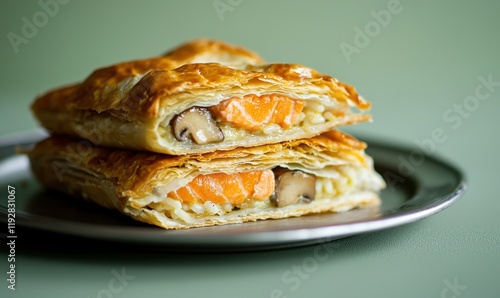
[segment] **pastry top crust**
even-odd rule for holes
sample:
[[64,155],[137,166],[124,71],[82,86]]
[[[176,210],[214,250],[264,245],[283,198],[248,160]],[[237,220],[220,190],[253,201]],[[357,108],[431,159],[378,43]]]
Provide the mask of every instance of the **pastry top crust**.
[[190,63],[204,63],[217,61],[221,64],[235,66],[234,67],[251,64],[263,64],[265,63],[264,59],[254,52],[245,48],[219,41],[203,38],[205,39],[197,39],[183,44],[174,49],[167,52],[162,56],[174,61],[178,65]]
[[109,92],[116,89],[125,81],[140,77],[152,70],[173,69],[188,63],[204,63],[213,62],[235,67],[243,67],[249,64],[262,64],[266,62],[256,53],[242,47],[215,40],[205,39],[197,39],[185,43],[159,57],[155,57],[124,62],[98,69],[93,72],[84,82],[70,86],[60,88],[50,91],[36,100],[32,107],[35,112],[47,109],[64,109],[64,105],[77,102],[80,96],[86,96],[96,93],[102,93],[104,88]]
[[[353,163],[362,166],[369,166],[366,161],[367,157],[363,151],[367,144],[339,131],[330,131],[317,137],[248,148],[242,147],[227,151],[218,151],[206,154],[175,156],[137,151],[125,150],[118,150],[111,148],[93,146],[87,141],[64,136],[54,136],[46,139],[37,144],[33,150],[27,153],[32,160],[44,159],[55,160],[65,159],[77,171],[84,171],[93,176],[113,181],[119,196],[125,195],[139,197],[145,195],[160,182],[171,176],[185,177],[188,171],[210,172],[221,171],[225,168],[235,171],[242,171],[257,167],[267,168],[288,162],[295,163],[303,156],[308,156],[309,161],[325,166],[326,162],[333,160],[340,160],[340,164]],[[287,155],[282,153],[288,149],[293,150]]]
[[241,67],[250,64],[261,64],[265,62],[258,54],[244,48],[215,40],[203,39],[197,39],[181,45],[162,56],[125,62],[120,63],[99,69],[93,72],[81,85],[81,89],[78,95],[93,94],[100,89],[116,85],[125,80],[143,75],[153,70],[165,70],[174,69],[185,64],[196,63],[205,63],[212,62],[219,63],[233,67]]
[[116,117],[129,120],[151,119],[171,112],[174,107],[188,106],[204,95],[217,98],[225,92],[236,93],[280,92],[286,94],[327,96],[364,110],[370,108],[370,103],[359,96],[353,87],[303,65],[278,63],[274,64],[266,64],[257,54],[242,48],[216,41],[204,40],[197,40],[181,46],[162,57],[158,57],[122,63],[97,70],[82,83],[52,91],[36,99],[32,107],[35,114],[56,110],[61,112],[79,110],[101,113],[106,112]]

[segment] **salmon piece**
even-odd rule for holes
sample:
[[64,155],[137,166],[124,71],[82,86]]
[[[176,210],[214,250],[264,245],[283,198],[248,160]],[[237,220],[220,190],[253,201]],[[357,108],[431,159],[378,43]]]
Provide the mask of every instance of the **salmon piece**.
[[258,200],[262,200],[266,199],[274,192],[275,186],[275,178],[272,170],[263,170],[261,171],[251,171],[233,174],[217,173],[196,176],[192,181],[185,186],[167,194],[170,198],[181,201],[185,203],[202,203],[206,201],[210,201],[217,204],[230,203],[237,205],[243,203],[245,199],[250,198]]
[[270,124],[278,124],[284,129],[289,128],[296,123],[303,109],[304,105],[302,101],[294,99],[281,95],[275,94],[258,96],[254,94],[250,94],[242,97],[234,97],[221,102],[217,106],[210,107],[210,111],[218,118],[234,127],[254,131],[259,130],[264,126]]

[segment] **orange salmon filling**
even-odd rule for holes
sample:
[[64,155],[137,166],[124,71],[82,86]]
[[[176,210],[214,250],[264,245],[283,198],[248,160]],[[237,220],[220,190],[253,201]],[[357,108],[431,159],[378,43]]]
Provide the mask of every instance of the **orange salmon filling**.
[[236,205],[243,203],[248,198],[259,200],[263,200],[269,198],[275,189],[275,180],[273,170],[264,170],[262,171],[251,171],[233,174],[217,173],[197,176],[187,185],[167,194],[170,198],[181,201],[185,203],[193,203],[210,201],[216,204],[229,203]]
[[303,101],[294,99],[281,95],[275,94],[258,96],[253,94],[249,94],[242,97],[234,97],[226,100],[215,106],[208,109],[218,118],[234,127],[252,131],[259,130],[264,126],[270,124],[278,124],[281,128],[285,129],[289,128],[296,123],[303,109],[304,105]]

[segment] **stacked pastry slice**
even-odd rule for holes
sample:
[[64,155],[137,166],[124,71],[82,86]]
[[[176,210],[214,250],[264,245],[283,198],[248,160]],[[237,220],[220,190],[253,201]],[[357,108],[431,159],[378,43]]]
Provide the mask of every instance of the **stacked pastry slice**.
[[257,54],[242,48],[212,40],[197,40],[183,45],[161,57],[123,63],[97,70],[82,83],[50,92],[36,99],[32,107],[36,117],[53,135],[35,146],[29,154],[33,171],[44,185],[119,211],[138,220],[170,229],[186,228],[290,217],[322,212],[339,212],[380,203],[377,193],[385,184],[374,170],[371,158],[364,153],[365,144],[335,129],[340,126],[370,120],[370,115],[360,113],[371,105],[361,98],[353,87],[301,65],[291,64],[266,64]]

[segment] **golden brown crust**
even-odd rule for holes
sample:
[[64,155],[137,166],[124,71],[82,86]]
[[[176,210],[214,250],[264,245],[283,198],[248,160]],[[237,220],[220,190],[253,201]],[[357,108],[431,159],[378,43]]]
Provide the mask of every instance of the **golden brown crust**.
[[[185,64],[214,62],[232,66],[240,66],[249,63],[264,63],[263,59],[255,53],[240,47],[218,41],[205,39],[198,39],[184,44],[165,54],[164,56],[121,63],[97,70],[83,82],[79,90],[75,94],[76,100],[75,105],[75,109],[92,110],[99,112],[115,109],[121,109],[120,105],[114,107],[112,99],[114,94],[110,94],[109,89],[119,85],[122,81],[139,76],[144,75],[152,71],[167,70],[174,69]],[[71,99],[65,103],[73,103]],[[134,111],[125,109],[124,111],[129,112]],[[132,94],[128,98],[134,99]],[[136,103],[128,104],[134,106]]]
[[[218,62],[227,65],[235,65],[260,64],[265,62],[258,54],[244,48],[215,40],[201,39],[195,39],[180,46],[160,57],[123,62],[96,70],[83,82],[70,87],[65,87],[51,91],[37,99],[32,106],[33,111],[37,113],[42,111],[55,109],[60,110],[71,110],[78,107],[78,102],[84,98],[98,100],[95,105],[87,104],[89,110],[94,110],[99,112],[103,111],[103,107],[100,107],[99,99],[105,100],[106,96],[110,96],[119,91],[117,88],[120,83],[128,79],[143,75],[153,70],[166,70],[173,69],[188,63]],[[85,108],[85,104],[79,108]]]
[[252,70],[235,69],[216,63],[205,63],[201,64],[187,64],[175,69],[152,69],[135,84],[126,84],[119,88],[119,75],[108,76],[105,83],[91,76],[80,86],[67,87],[50,92],[41,97],[37,98],[32,107],[35,115],[51,109],[69,112],[76,110],[103,112],[115,112],[118,117],[122,115],[127,118],[138,119],[145,118],[149,119],[157,117],[161,108],[166,108],[165,113],[169,113],[169,107],[183,104],[178,102],[191,97],[177,96],[181,93],[187,93],[198,95],[203,95],[208,91],[212,93],[214,89],[219,93],[233,89],[243,89],[251,93],[253,90],[291,92],[297,94],[326,95],[342,103],[364,109],[370,108],[370,103],[361,98],[352,86],[341,82],[332,77],[324,75],[304,66],[295,64],[273,64],[248,67]]
[[[327,211],[344,211],[355,207],[375,205],[379,202],[376,192],[382,185],[372,168],[371,159],[362,152],[366,144],[338,131],[331,131],[317,137],[249,148],[238,148],[228,151],[219,151],[207,154],[175,156],[94,146],[89,141],[62,136],[52,136],[37,144],[33,150],[28,153],[33,171],[40,182],[46,186],[92,201],[104,207],[116,209],[138,220],[168,228],[181,228],[250,221],[259,219],[280,218]],[[323,177],[325,169],[348,167],[356,171],[361,171],[368,175],[372,185],[367,187],[350,182],[348,186],[354,188],[349,194],[306,205],[276,209],[269,207],[266,212],[256,209],[241,210],[225,217],[210,217],[206,220],[190,225],[178,225],[166,217],[161,211],[148,207],[148,198],[160,188],[169,187],[173,190],[181,186],[177,185],[200,174],[218,172],[235,173],[244,171],[270,169],[277,166],[287,167],[292,164],[292,169],[310,171],[318,177]]]
[[326,152],[330,155],[340,157],[350,161],[364,163],[364,160],[358,160],[366,144],[340,131],[332,131],[313,138],[247,148],[242,147],[227,151],[216,151],[212,153],[176,156],[137,151],[119,150],[112,148],[96,146],[87,141],[64,136],[55,136],[48,138],[37,144],[35,148],[29,155],[34,158],[47,158],[56,155],[58,160],[62,158],[72,167],[79,170],[84,170],[97,173],[105,178],[115,182],[117,194],[122,195],[126,193],[131,196],[143,196],[168,174],[166,170],[173,168],[189,167],[193,168],[208,167],[215,161],[220,161],[237,169],[240,165],[237,162],[249,157],[264,159],[274,162],[272,153],[280,153],[287,149],[302,151],[308,154]]
[[[100,145],[180,155],[185,154],[210,152],[214,150],[226,150],[241,146],[253,146],[300,138],[308,138],[338,126],[371,120],[370,115],[352,113],[349,107],[356,107],[362,110],[370,108],[370,104],[357,94],[353,87],[301,65],[293,64],[258,64],[264,61],[256,54],[243,48],[216,41],[206,40],[197,40],[181,46],[164,56],[122,63],[97,70],[82,83],[54,90],[36,99],[32,106],[32,111],[44,127],[55,133],[71,135],[90,140]],[[276,93],[325,105],[336,117],[320,124],[307,124],[273,136],[251,135],[242,140],[225,140],[220,143],[201,146],[177,142],[173,137],[168,123],[175,115],[192,106],[211,106],[219,103],[226,98],[242,96],[251,93],[257,94]]]
[[[246,90],[250,93],[255,90],[263,91],[274,90],[278,86],[280,92],[292,92],[298,94],[326,95],[339,101],[363,109],[367,109],[371,106],[358,95],[353,87],[339,81],[332,77],[320,74],[311,69],[301,65],[293,64],[273,64],[248,67],[252,70],[240,70],[213,63],[187,64],[173,70],[165,70],[151,71],[132,88],[128,96],[112,102],[102,100],[100,105],[96,105],[95,98],[87,97],[79,102],[77,109],[94,109],[100,112],[115,109],[137,117],[148,118],[153,118],[158,116],[161,107],[175,105],[169,101],[178,101],[187,97],[175,96],[185,92],[204,96],[205,90],[217,90],[219,94],[225,90],[238,89]],[[166,113],[170,112],[167,108]]]
[[205,38],[201,38],[183,44],[174,49],[167,52],[163,56],[176,61],[178,65],[189,63],[203,63],[217,61],[226,65],[234,65],[261,64],[265,63],[264,59],[254,52],[242,47],[215,40]]

